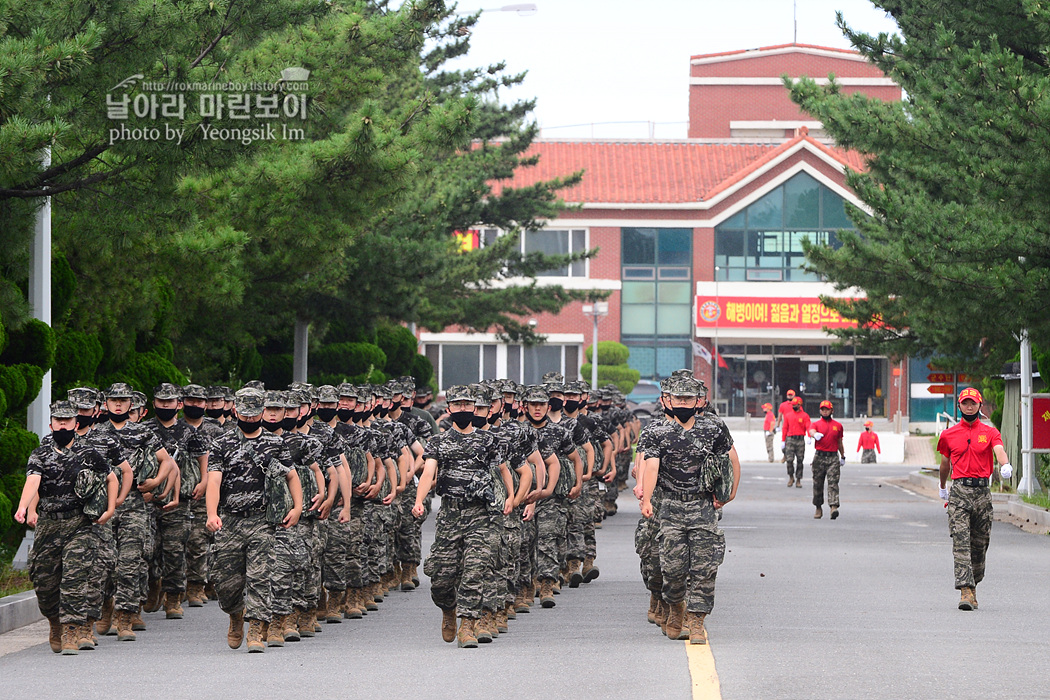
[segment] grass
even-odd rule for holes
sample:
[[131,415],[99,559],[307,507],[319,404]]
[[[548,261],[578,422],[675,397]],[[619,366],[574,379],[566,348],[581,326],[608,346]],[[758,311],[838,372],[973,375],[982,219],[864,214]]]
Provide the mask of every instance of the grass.
[[33,589],[32,584],[26,571],[19,571],[12,569],[10,563],[0,564],[0,597],[12,595]]
[[1026,503],[1049,510],[1050,510],[1050,496],[1043,493],[1037,493],[1030,496],[1025,495],[1021,495],[1021,497]]

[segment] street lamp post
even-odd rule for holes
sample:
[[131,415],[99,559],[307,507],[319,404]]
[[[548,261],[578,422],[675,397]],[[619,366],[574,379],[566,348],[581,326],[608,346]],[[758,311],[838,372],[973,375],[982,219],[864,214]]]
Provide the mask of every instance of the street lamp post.
[[714,337],[714,351],[712,360],[713,368],[713,399],[714,405],[717,411],[717,401],[719,397],[718,384],[719,357],[718,342],[718,325],[721,314],[718,284],[720,267],[715,265],[714,285],[715,283],[715,300],[719,310],[715,318]]
[[594,304],[582,305],[582,313],[593,318],[592,368],[591,371],[591,383],[592,389],[597,388],[598,384],[597,375],[598,377],[598,322],[600,317],[608,315],[608,302],[595,302]]

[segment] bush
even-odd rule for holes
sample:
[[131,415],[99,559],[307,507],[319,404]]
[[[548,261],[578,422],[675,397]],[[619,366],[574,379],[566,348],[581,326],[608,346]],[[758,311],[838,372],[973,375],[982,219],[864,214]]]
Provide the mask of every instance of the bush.
[[53,369],[53,386],[62,391],[72,388],[79,382],[92,380],[102,359],[104,349],[96,336],[77,331],[63,331],[58,333],[55,365]]
[[21,403],[26,394],[27,385],[25,377],[20,371],[13,367],[8,367],[0,366],[0,389],[5,393],[8,405],[8,407],[13,408]]
[[426,356],[418,354],[414,356],[410,373],[416,380],[417,386],[430,384],[434,376],[434,368],[431,362]]
[[36,435],[18,426],[10,424],[0,432],[0,475],[5,476],[15,474],[24,475],[25,466],[32,451],[39,446],[39,440]]
[[[623,344],[613,341],[598,341],[598,361],[599,367],[603,365],[622,365],[626,364],[629,357],[629,349]],[[588,363],[592,362],[592,358],[593,346],[589,346],[585,351],[585,355]]]
[[317,375],[335,375],[349,377],[366,374],[372,369],[383,370],[387,364],[387,357],[384,351],[376,345],[368,343],[355,343],[348,342],[324,345],[311,354],[308,364],[311,378]]
[[52,255],[51,276],[51,286],[52,320],[56,322],[65,318],[77,287],[77,281],[75,275],[65,255],[60,250],[54,250]]
[[[632,390],[634,383],[637,383],[640,378],[640,372],[625,365],[598,365],[598,376],[599,386],[603,385],[610,382],[632,382]],[[582,378],[589,380],[592,372],[592,365],[588,363],[582,366],[580,372]]]
[[113,375],[107,377],[108,383],[103,386],[119,381],[126,381],[135,389],[144,393],[150,400],[154,388],[162,382],[169,382],[180,386],[188,383],[187,378],[168,360],[152,352],[134,352],[124,366]]
[[6,349],[0,357],[0,364],[13,365],[23,363],[32,364],[45,372],[51,369],[54,363],[56,344],[55,336],[52,330],[48,325],[37,319],[30,319],[22,328],[10,334],[9,343]]
[[375,366],[389,376],[399,376],[411,373],[414,358],[417,354],[418,346],[416,338],[407,328],[397,325],[384,325],[376,329],[376,343],[386,355],[386,362],[382,365]]
[[12,412],[26,409],[36,398],[41,390],[44,371],[40,367],[30,364],[20,364],[11,369],[20,372],[25,381],[26,385],[25,394],[19,403],[10,407]]

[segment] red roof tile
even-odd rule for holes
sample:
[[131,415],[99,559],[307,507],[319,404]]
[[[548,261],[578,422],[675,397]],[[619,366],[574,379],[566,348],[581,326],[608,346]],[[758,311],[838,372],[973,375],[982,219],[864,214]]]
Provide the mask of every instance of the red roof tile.
[[752,49],[743,49],[713,53],[693,55],[690,59],[702,59],[736,55],[748,53],[753,53],[791,48],[808,49],[841,53],[856,56],[862,55],[855,50],[815,45],[793,43],[768,46]]

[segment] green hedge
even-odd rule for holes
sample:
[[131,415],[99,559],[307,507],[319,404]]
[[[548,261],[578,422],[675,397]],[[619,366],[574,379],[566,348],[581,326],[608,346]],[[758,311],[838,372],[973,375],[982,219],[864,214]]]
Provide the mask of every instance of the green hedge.
[[314,380],[315,375],[335,375],[349,377],[366,374],[372,369],[384,370],[387,364],[387,355],[379,346],[368,343],[345,342],[324,345],[311,353],[308,364],[312,383],[319,383]]
[[[626,364],[629,357],[629,349],[624,345],[618,342],[612,341],[598,341],[598,361],[599,366],[606,365],[622,365]],[[585,354],[588,363],[593,362],[593,345],[586,347]]]
[[103,347],[96,336],[78,331],[63,331],[58,333],[56,359],[52,377],[56,396],[61,395],[81,382],[90,382],[94,377],[103,356]]
[[13,365],[24,363],[32,364],[45,372],[51,369],[54,363],[56,347],[56,341],[54,333],[48,325],[37,319],[31,319],[20,329],[10,333],[8,346],[0,356],[0,364]]
[[395,377],[411,373],[418,346],[416,338],[407,328],[397,325],[384,326],[377,327],[376,336],[376,343],[386,355],[386,362],[382,365],[375,365],[386,374]]

